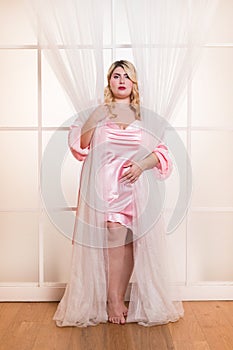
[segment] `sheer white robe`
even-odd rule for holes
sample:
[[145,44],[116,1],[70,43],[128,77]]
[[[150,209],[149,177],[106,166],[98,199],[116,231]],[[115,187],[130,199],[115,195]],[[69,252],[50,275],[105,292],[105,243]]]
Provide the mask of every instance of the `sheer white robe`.
[[[164,225],[162,209],[164,198],[161,198],[161,183],[171,174],[172,166],[167,147],[161,143],[164,132],[163,120],[153,115],[147,111],[143,111],[140,124],[142,135],[140,148],[135,156],[134,161],[144,158],[154,151],[160,159],[161,167],[144,171],[133,187],[133,202],[135,217],[132,224],[134,260],[134,267],[130,282],[129,308],[126,322],[136,322],[144,326],[158,325],[176,321],[183,316],[184,312],[178,289],[172,283],[172,266],[174,262],[168,254],[167,239]],[[83,327],[108,321],[106,306],[108,285],[108,254],[107,227],[105,219],[106,203],[101,194],[104,190],[106,182],[102,173],[102,187],[96,176],[100,168],[102,168],[108,147],[105,136],[105,119],[98,123],[89,148],[80,149],[80,134],[81,128],[89,115],[85,114],[79,116],[71,127],[69,135],[69,145],[73,154],[79,161],[83,161],[74,233],[74,240],[70,279],[54,317],[58,326],[76,326]]]

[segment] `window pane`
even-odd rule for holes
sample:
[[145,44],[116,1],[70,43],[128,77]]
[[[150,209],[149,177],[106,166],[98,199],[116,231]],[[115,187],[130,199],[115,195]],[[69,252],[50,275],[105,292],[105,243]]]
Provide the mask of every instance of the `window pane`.
[[216,126],[221,127],[226,126],[233,127],[233,120],[232,115],[233,115],[232,92],[233,72],[233,68],[232,64],[233,60],[233,49],[228,48],[220,49],[206,49],[198,70],[196,73],[193,83],[192,96],[193,100],[192,107],[192,124],[195,126]]
[[0,45],[17,45],[36,44],[37,40],[32,28],[31,24],[29,20],[28,13],[26,9],[24,4],[24,0],[1,0],[0,21]]
[[38,177],[37,154],[37,133],[29,131],[28,132],[14,131],[2,131],[0,134],[1,162],[2,166],[1,165],[0,200],[0,208],[5,209],[18,208],[16,209],[35,208],[38,206],[38,197],[37,193],[38,189]]
[[[185,158],[182,165],[182,169],[179,169],[175,158],[175,154],[173,154],[176,150],[175,146],[176,146],[175,142],[171,140],[174,140],[174,136],[173,132],[169,131],[166,131],[165,136],[164,143],[168,145],[168,143],[174,146],[174,149],[169,149],[169,154],[171,158],[173,165],[173,169],[171,175],[167,178],[165,182],[166,190],[166,196],[165,207],[169,209],[170,208],[174,208],[179,195],[180,188],[179,184],[180,178],[179,179],[180,173],[180,171],[184,172],[186,168],[186,163]],[[180,138],[181,142],[183,142],[184,151],[186,148],[186,132],[180,131],[176,131],[177,133],[177,138]],[[186,179],[186,173],[185,171],[184,176]]]
[[[67,207],[75,207],[77,204],[77,199],[81,170],[83,162],[76,160],[72,154],[68,146],[68,131],[63,131],[59,131],[49,132],[43,132],[43,146],[44,152],[42,161],[46,172],[44,172],[44,180],[53,182],[55,185],[55,179],[59,187],[54,194],[56,197],[53,202],[56,203],[56,207],[62,208]],[[59,149],[59,155],[62,155],[57,163],[57,157],[56,159],[52,157],[51,160],[47,158],[48,152],[52,154],[57,150]],[[59,190],[64,197],[64,202],[58,199],[61,198],[58,192]],[[48,163],[44,164],[47,160],[48,159]],[[65,149],[61,146],[63,144]],[[58,138],[55,137],[59,134]],[[54,184],[52,188],[50,189],[54,188]],[[57,164],[60,163],[60,166]]]
[[194,185],[192,199],[192,206],[233,206],[233,184],[232,180],[233,166],[233,159],[232,155],[233,145],[233,141],[232,132],[224,132],[218,131],[214,132],[208,131],[192,131],[192,164]]
[[1,272],[0,276],[1,282],[38,282],[38,218],[36,213],[0,213],[1,233],[0,256],[0,260]]
[[42,59],[42,106],[43,126],[59,126],[62,124],[73,115],[75,114],[75,111],[63,88],[61,86],[43,54]]
[[233,281],[233,257],[232,253],[233,239],[232,231],[233,223],[233,218],[232,213],[193,213],[191,216],[190,227],[190,231],[188,251],[189,263],[189,277],[190,281]]
[[72,245],[71,240],[66,237],[60,232],[52,224],[45,214],[43,218],[44,242],[44,276],[45,282],[54,282],[67,283],[69,279],[70,270],[71,256]]
[[167,243],[168,241],[169,256],[172,256],[173,258],[175,273],[176,278],[177,278],[176,282],[184,284],[186,279],[186,218],[179,226],[176,230],[167,236],[168,238]]
[[0,91],[1,95],[0,114],[0,126],[33,126],[37,125],[37,54],[36,50],[0,50]]
[[61,174],[61,185],[64,196],[66,200],[67,206],[71,207],[75,207],[77,205],[78,193],[79,185],[80,181],[81,171],[83,163],[75,159],[71,152],[68,149],[68,151],[62,165]]
[[221,43],[225,42],[228,43],[232,43],[233,41],[233,25],[232,27],[233,19],[233,2],[228,0],[220,0],[222,1],[218,1],[217,11],[216,11],[215,15],[211,24],[210,30],[207,38],[207,42],[214,43]]

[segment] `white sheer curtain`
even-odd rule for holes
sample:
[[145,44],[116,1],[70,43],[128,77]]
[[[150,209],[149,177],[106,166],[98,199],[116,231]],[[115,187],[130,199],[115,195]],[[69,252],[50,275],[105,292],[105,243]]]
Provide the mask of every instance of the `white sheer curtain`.
[[[145,114],[152,112],[159,115],[164,121],[170,120],[186,86],[188,81],[192,76],[199,59],[209,26],[219,0],[124,0],[125,2],[132,47],[137,70],[142,104]],[[73,105],[75,112],[86,111],[103,100],[104,80],[103,55],[103,7],[105,2],[94,0],[25,0],[28,5],[29,12],[33,25],[38,33],[39,43],[57,77]],[[190,183],[184,186],[187,178],[191,179],[191,169],[187,165],[189,160],[180,141],[173,137],[175,133],[173,132],[168,145],[173,153],[179,170],[179,196],[169,225],[168,232],[172,231],[181,221],[187,209],[191,193]],[[157,134],[162,134],[160,129]]]
[[[183,92],[188,80],[192,75],[201,51],[201,46],[204,42],[207,30],[218,0],[125,0],[132,47],[138,75],[143,106],[150,109],[169,120]],[[76,111],[83,110],[98,102],[103,101],[104,73],[103,64],[103,10],[104,2],[96,0],[30,0],[26,0],[34,27],[38,33],[39,43],[43,49],[46,56],[59,81],[68,95]]]
[[[201,54],[208,28],[219,0],[124,0],[125,2],[132,47],[137,70],[142,104],[145,114],[152,112],[160,116],[162,120],[169,122],[189,80],[192,76]],[[37,31],[39,43],[58,79],[71,101],[76,112],[87,111],[98,103],[103,101],[104,79],[103,58],[103,7],[105,2],[94,0],[25,0],[28,4],[33,25]],[[179,173],[179,195],[169,224],[168,232],[172,232],[184,217],[191,195],[190,180],[187,186],[183,185],[191,178],[191,171],[188,157],[182,145],[172,132],[168,144],[176,160]],[[158,135],[162,135],[163,130],[158,130]],[[166,128],[166,122],[164,126],[159,129]]]
[[140,85],[140,91],[143,105],[157,113],[167,120],[170,119],[188,81],[192,76],[201,52],[201,46],[205,41],[206,36],[209,25],[217,4],[217,0],[147,0],[139,1],[125,0],[130,35],[134,58],[137,68]]
[[55,74],[68,96],[73,105],[75,111],[85,110],[103,100],[104,79],[103,62],[103,2],[96,0],[70,0],[66,1],[62,0],[32,0],[26,2],[32,23],[38,35],[39,43]]
[[165,134],[166,143],[174,157],[179,175],[179,184],[173,184],[173,191],[177,193],[177,202],[168,204],[168,209],[172,214],[167,226],[167,233],[172,233],[183,219],[189,205],[192,189],[192,174],[190,160],[185,148],[175,130],[169,123],[179,102],[181,102],[188,82],[192,78],[200,58],[211,21],[217,6],[218,0],[149,0],[139,1],[125,0],[125,6],[134,58],[137,68],[142,106],[153,112],[164,120],[164,131],[167,127],[170,132]]

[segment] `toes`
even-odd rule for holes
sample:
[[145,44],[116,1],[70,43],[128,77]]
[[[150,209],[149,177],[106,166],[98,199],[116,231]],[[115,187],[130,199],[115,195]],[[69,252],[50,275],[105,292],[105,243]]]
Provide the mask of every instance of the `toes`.
[[113,319],[113,323],[118,324],[119,324],[119,319],[115,317]]
[[125,322],[126,322],[124,317],[122,317],[120,322],[121,324],[125,324]]
[[124,316],[119,316],[117,317],[110,317],[109,316],[108,321],[115,324],[124,324],[126,323],[125,318]]
[[114,303],[108,302],[107,305],[107,310],[109,317],[108,316],[108,321],[115,324],[125,324],[126,322],[126,320],[128,309],[125,305],[120,305],[120,303],[115,305]]

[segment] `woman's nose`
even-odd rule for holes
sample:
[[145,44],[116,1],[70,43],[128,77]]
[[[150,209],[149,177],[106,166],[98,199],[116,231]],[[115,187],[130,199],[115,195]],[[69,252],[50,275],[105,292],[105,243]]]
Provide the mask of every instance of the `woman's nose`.
[[120,83],[125,83],[125,78],[126,77],[122,76],[120,78]]

